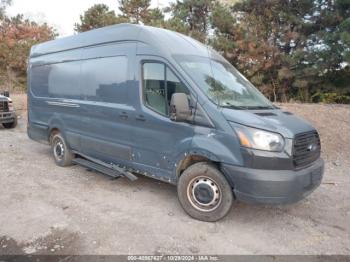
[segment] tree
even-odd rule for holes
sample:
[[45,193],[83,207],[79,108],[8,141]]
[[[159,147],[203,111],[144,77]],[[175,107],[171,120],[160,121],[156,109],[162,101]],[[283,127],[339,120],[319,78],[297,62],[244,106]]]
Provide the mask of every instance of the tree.
[[86,11],[85,11],[83,15],[80,15],[80,23],[76,23],[75,26],[74,30],[77,32],[82,32],[102,27],[119,23],[126,22],[126,19],[125,19],[121,17],[117,17],[114,11],[110,11],[108,6],[104,4],[95,4]]
[[6,8],[12,4],[12,0],[0,0],[0,19],[3,19],[5,15],[5,12]]
[[[296,56],[297,65],[296,69],[297,79],[304,79],[308,81],[307,89],[304,94],[312,101],[336,102],[342,101],[346,101],[350,102],[350,85],[348,84],[350,79],[350,73],[346,64],[348,52],[350,49],[350,44],[347,40],[347,36],[349,36],[350,28],[348,24],[350,12],[350,1],[346,0],[336,0],[334,1],[316,0],[313,7],[314,15],[308,17],[308,26],[306,27],[307,41],[306,50],[303,56]],[[300,88],[295,85],[295,90]]]
[[154,8],[149,10],[149,14],[147,20],[145,21],[147,25],[158,27],[163,27],[164,25],[164,15],[161,9],[157,8]]
[[[350,0],[220,0],[177,0],[164,10],[150,8],[150,0],[119,0],[120,15],[116,17],[114,13],[106,7],[99,13],[91,14],[92,18],[86,20],[86,30],[120,22],[142,23],[148,25],[170,29],[190,36],[200,41],[211,45],[220,52],[234,65],[241,71],[269,98],[274,101],[286,101],[293,99],[304,101],[350,102]],[[109,20],[105,17],[115,17]]]
[[188,27],[180,18],[176,17],[172,17],[164,22],[164,26],[162,26],[166,29],[178,32],[186,35],[190,35],[190,31]]
[[32,21],[23,18],[23,15],[18,15],[14,17],[3,16],[0,25],[0,84],[6,86],[10,89],[17,86],[23,88],[26,82],[26,74],[27,60],[29,53],[31,47],[35,44],[55,38],[56,34],[54,29],[46,24],[38,24]]
[[[299,0],[295,1],[285,0],[246,0],[238,2],[231,8],[224,6],[216,6],[212,14],[212,21],[215,32],[215,37],[211,39],[212,45],[223,53],[229,61],[235,65],[248,76],[253,83],[271,99],[285,101],[293,97],[303,101],[310,101],[319,88],[325,90],[329,83],[327,75],[335,76],[342,67],[349,47],[347,43],[347,28],[344,18],[349,17],[347,0],[330,1],[324,0]],[[335,90],[334,86],[329,89]],[[345,29],[341,30],[343,24]]]
[[129,20],[132,24],[133,23],[139,24],[139,22],[146,23],[150,18],[150,0],[119,0],[119,10],[122,12],[122,16]]
[[[183,26],[187,27],[186,31],[188,35],[193,37],[202,42],[206,42],[208,31],[210,27],[210,14],[213,6],[214,0],[185,0],[181,1],[177,0],[176,2],[171,4],[169,8],[166,9],[166,11],[171,13],[173,21],[181,21],[180,27],[183,31]],[[175,31],[178,27],[177,25],[174,26]],[[173,29],[173,28],[169,27],[169,29]]]

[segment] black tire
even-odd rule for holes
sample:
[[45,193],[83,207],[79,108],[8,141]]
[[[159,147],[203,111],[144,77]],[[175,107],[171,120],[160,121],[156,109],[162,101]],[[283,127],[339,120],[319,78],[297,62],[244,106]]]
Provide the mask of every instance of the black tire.
[[17,125],[17,117],[15,117],[14,121],[10,123],[3,123],[3,127],[6,129],[11,129],[16,127]]
[[200,162],[192,165],[183,172],[180,177],[177,186],[178,198],[184,210],[192,217],[201,221],[212,222],[218,221],[228,214],[232,206],[233,200],[233,196],[232,189],[225,177],[215,166],[205,162]]
[[54,132],[51,136],[50,141],[52,151],[54,159],[57,165],[63,167],[67,166],[72,165],[72,160],[74,159],[74,155],[68,147],[66,142],[62,135],[58,132]]

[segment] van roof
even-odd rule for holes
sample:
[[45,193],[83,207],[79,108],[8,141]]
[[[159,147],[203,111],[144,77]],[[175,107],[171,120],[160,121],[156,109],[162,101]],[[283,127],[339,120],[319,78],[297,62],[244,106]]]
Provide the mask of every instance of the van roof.
[[163,55],[182,54],[189,54],[207,56],[208,52],[207,47],[201,43],[189,37],[179,33],[164,29],[147,26],[131,24],[118,24],[97,29],[71,36],[50,41],[39,44],[32,47],[30,57],[37,57],[42,55],[64,51],[78,48],[92,46],[102,44],[125,41],[138,41],[149,45],[157,50]]

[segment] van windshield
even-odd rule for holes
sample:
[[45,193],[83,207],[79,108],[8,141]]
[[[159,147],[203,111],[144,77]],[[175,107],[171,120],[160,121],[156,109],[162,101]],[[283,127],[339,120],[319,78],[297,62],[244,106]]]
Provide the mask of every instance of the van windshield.
[[207,57],[193,56],[174,56],[174,57],[180,65],[214,103],[222,107],[237,109],[271,109],[275,108],[270,101],[261,94],[240,72],[227,62],[221,60],[211,59]]

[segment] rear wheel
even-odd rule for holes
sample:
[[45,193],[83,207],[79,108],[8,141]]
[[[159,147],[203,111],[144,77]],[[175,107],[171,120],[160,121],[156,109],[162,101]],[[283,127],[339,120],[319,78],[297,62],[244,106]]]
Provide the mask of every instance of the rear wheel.
[[224,176],[217,168],[210,164],[205,162],[204,162],[194,164],[185,170],[179,179],[177,188],[179,201],[186,212],[192,217],[196,219],[209,222],[213,222],[221,219],[230,211],[233,201],[233,195],[231,187]]
[[74,157],[74,155],[67,146],[67,145],[62,135],[58,132],[54,132],[51,136],[50,143],[51,141],[51,147],[55,161],[58,166],[68,166],[72,164],[72,161]]
[[7,129],[15,128],[17,125],[17,118],[15,118],[13,122],[9,123],[3,123],[3,127]]

